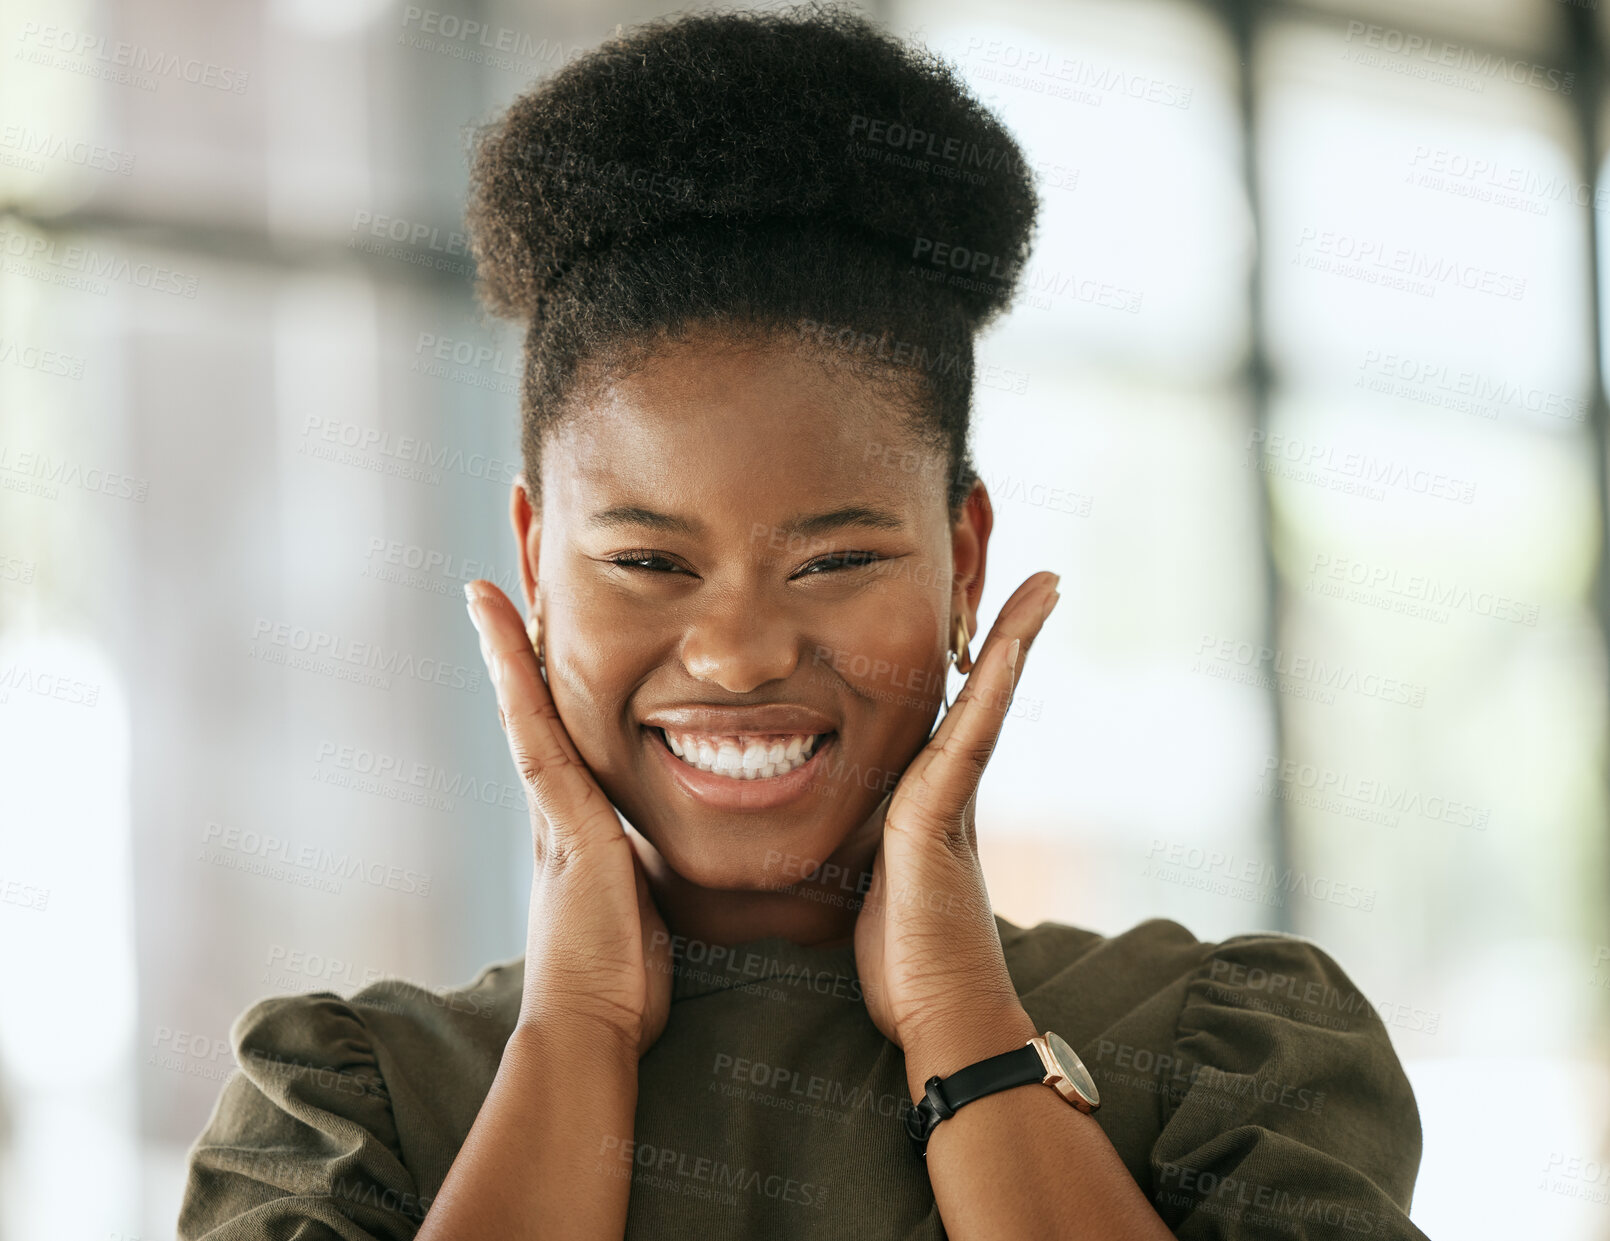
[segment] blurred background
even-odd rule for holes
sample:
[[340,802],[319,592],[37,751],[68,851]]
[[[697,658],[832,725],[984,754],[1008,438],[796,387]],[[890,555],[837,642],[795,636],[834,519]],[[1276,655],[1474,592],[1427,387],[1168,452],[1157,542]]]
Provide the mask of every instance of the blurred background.
[[[1302,3],[899,0],[866,11],[949,59],[1021,140],[1039,176],[1043,223],[1017,306],[980,341],[975,452],[996,507],[985,621],[1032,571],[1059,570],[1065,597],[1036,649],[982,792],[978,830],[996,909],[1022,925],[1051,918],[1113,933],[1161,915],[1210,940],[1264,928],[1303,934],[1331,952],[1380,1010],[1417,1092],[1426,1140],[1412,1217],[1433,1237],[1610,1238],[1610,852],[1607,845],[1605,231],[1606,20],[1595,0],[1312,0]],[[171,1237],[186,1155],[231,1068],[230,1022],[265,994],[358,987],[384,974],[447,987],[522,951],[530,852],[526,813],[460,594],[464,579],[517,582],[506,505],[517,458],[518,333],[476,311],[462,225],[468,134],[530,84],[660,5],[282,0],[228,6],[174,0],[0,0],[0,1239]]]

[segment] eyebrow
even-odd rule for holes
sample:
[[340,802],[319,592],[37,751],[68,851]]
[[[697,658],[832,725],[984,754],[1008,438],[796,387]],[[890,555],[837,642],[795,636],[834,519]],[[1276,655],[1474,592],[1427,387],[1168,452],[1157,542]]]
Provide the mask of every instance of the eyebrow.
[[[809,536],[849,526],[873,529],[897,531],[905,529],[905,521],[890,510],[860,505],[853,505],[818,514],[798,514],[777,526],[782,533]],[[617,505],[593,513],[588,520],[589,527],[611,529],[636,525],[697,538],[703,525],[695,520],[659,512],[636,505]]]

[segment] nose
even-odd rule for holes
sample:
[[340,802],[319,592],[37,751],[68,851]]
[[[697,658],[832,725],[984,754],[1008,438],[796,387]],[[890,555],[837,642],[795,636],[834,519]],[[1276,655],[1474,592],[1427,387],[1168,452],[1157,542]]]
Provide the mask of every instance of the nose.
[[800,633],[786,610],[758,605],[753,596],[736,590],[711,603],[695,621],[682,646],[682,661],[690,676],[734,694],[745,694],[771,681],[789,677],[798,665],[801,646]]

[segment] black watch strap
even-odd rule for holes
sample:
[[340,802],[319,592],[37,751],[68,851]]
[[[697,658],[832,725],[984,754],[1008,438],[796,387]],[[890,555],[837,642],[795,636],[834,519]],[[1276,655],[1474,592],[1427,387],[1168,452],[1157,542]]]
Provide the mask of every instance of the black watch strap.
[[942,1079],[936,1074],[925,1082],[926,1094],[906,1116],[907,1133],[925,1156],[928,1139],[935,1127],[961,1106],[992,1093],[1020,1085],[1043,1082],[1046,1077],[1045,1065],[1033,1044],[1026,1041],[1023,1046],[976,1062]]

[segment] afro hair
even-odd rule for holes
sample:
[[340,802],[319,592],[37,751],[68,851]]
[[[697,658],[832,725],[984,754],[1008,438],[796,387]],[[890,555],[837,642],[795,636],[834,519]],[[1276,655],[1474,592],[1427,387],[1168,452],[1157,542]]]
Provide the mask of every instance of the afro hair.
[[1023,153],[1005,127],[969,93],[945,60],[892,38],[855,12],[835,5],[810,4],[779,10],[695,12],[630,27],[532,87],[476,135],[466,220],[480,298],[494,314],[526,323],[521,445],[528,488],[537,493],[543,433],[584,385],[619,373],[655,344],[703,323],[718,323],[738,336],[782,333],[821,356],[892,383],[903,395],[917,433],[949,454],[951,509],[958,507],[976,475],[967,448],[975,334],[1010,302],[1029,252],[1038,203]]

